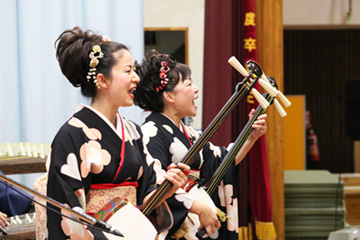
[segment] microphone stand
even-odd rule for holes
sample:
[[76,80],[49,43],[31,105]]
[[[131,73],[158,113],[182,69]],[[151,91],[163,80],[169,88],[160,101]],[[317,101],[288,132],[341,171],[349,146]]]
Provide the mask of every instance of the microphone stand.
[[[0,175],[0,179],[3,180],[2,183],[8,185],[6,186],[12,187],[7,183],[9,183],[23,190],[36,196],[57,207],[70,213],[76,217],[75,219],[70,217],[69,218],[75,221],[81,221],[86,223],[105,232],[110,233],[117,236],[124,237],[124,236],[121,232],[114,228],[109,224],[101,220],[99,220],[85,213],[83,209],[79,207],[74,207],[74,209],[72,209],[61,203],[55,200],[41,194],[13,180],[2,175]],[[5,232],[2,231],[3,234],[6,234],[6,230],[4,228]],[[47,206],[42,205],[45,207]]]

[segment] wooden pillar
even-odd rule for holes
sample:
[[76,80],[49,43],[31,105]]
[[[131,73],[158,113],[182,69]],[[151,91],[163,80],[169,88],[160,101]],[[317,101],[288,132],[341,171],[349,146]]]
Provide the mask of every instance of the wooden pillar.
[[[282,10],[282,0],[256,0],[257,43],[259,63],[266,75],[274,78],[278,84],[279,90],[283,92],[283,33]],[[266,136],[267,147],[272,195],[273,217],[278,240],[285,240],[284,233],[284,158],[283,135],[283,121],[277,112],[274,106],[271,106],[267,112],[268,116],[268,130]]]

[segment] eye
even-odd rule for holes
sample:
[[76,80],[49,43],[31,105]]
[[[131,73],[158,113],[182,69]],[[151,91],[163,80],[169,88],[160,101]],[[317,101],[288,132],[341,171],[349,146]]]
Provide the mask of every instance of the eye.
[[191,79],[186,79],[186,83],[185,81],[186,86],[191,86],[193,83]]

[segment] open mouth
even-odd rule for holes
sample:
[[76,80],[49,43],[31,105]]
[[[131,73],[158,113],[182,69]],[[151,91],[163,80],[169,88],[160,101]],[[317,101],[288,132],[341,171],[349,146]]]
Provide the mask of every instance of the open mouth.
[[192,105],[197,109],[198,108],[196,104],[195,105],[195,100],[199,97],[196,93],[196,95],[193,101],[192,100]]
[[130,88],[129,93],[130,97],[134,98],[134,92],[136,89],[136,87],[135,87],[131,89]]

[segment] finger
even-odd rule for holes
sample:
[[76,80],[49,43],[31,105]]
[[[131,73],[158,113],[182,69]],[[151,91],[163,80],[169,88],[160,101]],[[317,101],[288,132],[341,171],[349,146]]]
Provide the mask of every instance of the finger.
[[221,226],[221,224],[218,220],[216,223],[216,228],[220,228]]
[[255,110],[253,107],[248,115],[249,118],[251,118],[255,112]]
[[211,226],[206,227],[207,233],[209,235],[213,234],[214,232],[215,234],[215,229],[214,225],[209,225]]
[[187,165],[182,163],[179,163],[178,165],[181,169],[186,170],[190,170],[190,166]]
[[1,221],[0,224],[3,228],[6,228],[8,224],[7,221]]
[[254,129],[261,129],[259,130],[264,129],[268,128],[267,127],[266,125],[261,125],[263,124],[257,125],[259,124],[255,124],[251,127]]
[[[174,173],[175,174],[179,175],[182,180],[185,181],[187,180],[187,175],[189,175],[190,171],[190,167],[187,165],[181,163],[177,164],[172,163],[172,164],[169,165],[167,169],[168,169],[167,173],[169,173],[173,174],[173,177],[175,177]],[[185,170],[182,170],[183,169]]]
[[266,119],[267,118],[267,114],[263,114],[259,116],[258,119]]
[[180,169],[181,168],[183,173],[184,173],[185,176],[188,176],[190,173],[191,172],[190,167],[184,164],[180,164],[182,165],[179,164]]
[[175,178],[177,176],[179,176],[179,178],[186,178],[186,176],[184,172],[180,169],[174,169],[174,168],[169,170],[166,172]]
[[167,168],[168,170],[172,169],[177,168],[177,164],[171,163]]
[[180,174],[183,174],[183,177],[180,177],[179,175],[172,173],[168,173],[164,175],[164,178],[171,182],[174,186],[178,187],[182,186],[185,182],[185,180],[186,176],[180,171]]
[[170,174],[166,174],[162,176],[169,181],[174,184],[175,179],[173,178],[175,177],[168,175]]
[[251,127],[255,130],[260,130],[266,127],[263,125],[254,125]]
[[267,127],[267,125],[265,124],[253,124],[252,127],[254,129],[261,129],[259,130],[263,129],[266,129]]
[[256,121],[255,120],[253,124],[258,125],[265,125],[266,124],[266,120],[264,119],[259,119],[259,117]]

